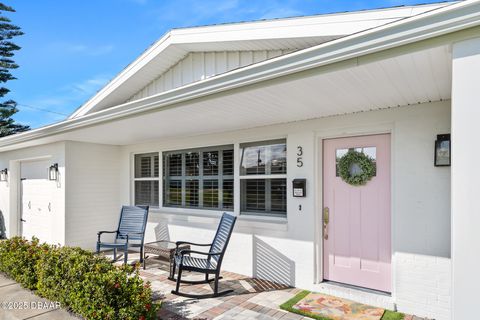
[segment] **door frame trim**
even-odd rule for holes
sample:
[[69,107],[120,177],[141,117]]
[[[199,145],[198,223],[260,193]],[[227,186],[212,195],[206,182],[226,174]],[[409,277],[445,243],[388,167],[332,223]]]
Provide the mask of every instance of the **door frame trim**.
[[395,126],[393,121],[368,125],[364,125],[345,127],[337,127],[320,130],[315,131],[315,181],[315,219],[314,223],[315,227],[314,274],[314,284],[318,284],[324,281],[323,274],[323,206],[323,144],[324,140],[330,139],[385,134],[390,134],[390,181],[391,185],[390,192],[391,201],[390,208],[391,220],[390,224],[391,232],[391,297],[395,298],[396,294],[395,279],[396,271],[396,267],[394,251],[395,243],[395,231],[394,227],[395,207],[394,188],[396,179],[394,171],[395,165],[394,149],[395,133]]

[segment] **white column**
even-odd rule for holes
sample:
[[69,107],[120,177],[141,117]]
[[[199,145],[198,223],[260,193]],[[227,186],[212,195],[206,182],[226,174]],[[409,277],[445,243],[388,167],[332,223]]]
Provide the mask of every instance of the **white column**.
[[452,198],[451,204],[452,222],[452,252],[453,292],[452,307],[454,320],[478,319],[478,301],[480,286],[480,38],[475,38],[453,44],[452,79],[452,157],[451,178]]

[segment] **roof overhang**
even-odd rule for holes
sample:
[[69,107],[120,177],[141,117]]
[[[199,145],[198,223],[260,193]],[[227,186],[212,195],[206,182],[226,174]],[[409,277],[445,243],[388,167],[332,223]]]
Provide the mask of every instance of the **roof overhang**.
[[[413,52],[376,59],[351,59],[327,68],[323,67],[306,70],[291,76],[273,79],[191,100],[186,101],[120,118],[70,130],[41,139],[45,143],[61,140],[71,140],[105,144],[120,145],[138,144],[148,141],[165,141],[174,138],[217,133],[331,116],[439,101],[449,100],[451,95],[451,54],[449,45],[441,45]],[[29,143],[39,143],[38,139]]]
[[306,48],[364,30],[373,28],[424,12],[442,7],[449,3],[437,3],[433,4],[399,7],[322,15],[239,23],[233,23],[210,26],[175,29],[170,31],[148,49],[88,101],[69,117],[74,118],[123,103],[190,52],[203,51],[230,51],[275,50],[286,49],[297,50]]
[[[415,60],[425,58],[425,54],[433,53],[432,58],[437,57],[439,65],[447,68],[439,75],[432,74],[433,78],[443,79],[439,86],[447,89],[441,90],[410,90],[414,100],[374,101],[365,101],[357,104],[357,109],[345,105],[343,110],[335,110],[335,104],[318,105],[314,112],[304,112],[303,118],[324,116],[342,113],[348,113],[398,105],[420,102],[415,100],[415,95],[420,95],[427,100],[448,99],[450,75],[449,47],[452,42],[473,37],[478,37],[480,20],[480,1],[465,1],[432,12],[346,37],[317,46],[237,70],[148,98],[121,105],[38,129],[0,139],[0,150],[16,149],[30,145],[69,139],[91,141],[86,133],[98,136],[95,142],[118,144],[126,144],[151,138],[128,130],[136,125],[145,128],[148,123],[132,121],[139,118],[143,121],[158,121],[150,123],[154,128],[160,128],[158,120],[166,119],[174,126],[171,132],[179,134],[174,128],[184,127],[174,120],[181,120],[184,110],[201,110],[197,115],[202,119],[195,119],[191,128],[203,120],[208,125],[208,116],[214,118],[229,109],[216,109],[211,107],[225,105],[235,107],[242,104],[240,100],[224,104],[234,97],[242,97],[245,106],[254,93],[267,101],[263,106],[274,105],[282,106],[277,94],[296,84],[303,85],[302,89],[317,90],[316,84],[322,79],[328,83],[339,77],[340,84],[349,84],[341,81],[343,72],[366,72],[361,68],[368,68],[367,72],[374,72],[375,68],[394,58],[402,66],[429,65]],[[119,127],[128,133],[130,139],[116,140],[98,139],[99,132],[93,128],[104,129]],[[298,120],[278,110],[277,115],[270,123],[277,123]],[[315,105],[313,101],[303,100],[301,92],[295,96],[303,105]],[[427,74],[430,70],[418,73],[414,68],[411,73]],[[427,83],[432,80],[427,77],[421,84]],[[352,79],[361,74],[346,76]],[[252,124],[262,126],[265,122]],[[217,127],[218,131],[228,128]],[[351,91],[356,94],[362,90]],[[329,91],[323,93],[328,97]],[[257,112],[263,108],[255,108]],[[212,103],[219,100],[220,104]],[[177,114],[171,115],[177,109]],[[328,108],[334,109],[327,112]]]

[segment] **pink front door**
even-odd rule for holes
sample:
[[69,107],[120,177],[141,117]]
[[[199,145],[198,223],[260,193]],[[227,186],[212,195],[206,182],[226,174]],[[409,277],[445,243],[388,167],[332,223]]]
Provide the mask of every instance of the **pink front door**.
[[[328,208],[329,222],[324,225],[324,279],[387,292],[391,292],[391,226],[390,203],[390,134],[377,135],[332,139],[324,140],[323,179],[323,196],[324,208]],[[366,154],[375,159],[376,167],[376,175],[364,186],[353,186],[343,181],[337,174],[336,165],[337,159],[347,152],[353,149]]]

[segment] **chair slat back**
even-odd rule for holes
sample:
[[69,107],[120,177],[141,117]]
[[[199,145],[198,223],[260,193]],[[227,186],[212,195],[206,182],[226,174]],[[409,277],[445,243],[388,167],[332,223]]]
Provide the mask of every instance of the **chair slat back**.
[[129,240],[139,240],[143,242],[146,225],[147,224],[149,207],[147,206],[123,206],[121,212],[118,230],[117,239],[126,239],[126,234],[129,234]]
[[222,258],[227,246],[233,230],[236,221],[236,217],[227,213],[223,213],[222,217],[219,224],[218,228],[210,249],[210,253],[216,253],[218,252],[223,253],[219,256],[217,255],[212,257],[212,259],[217,261]]

